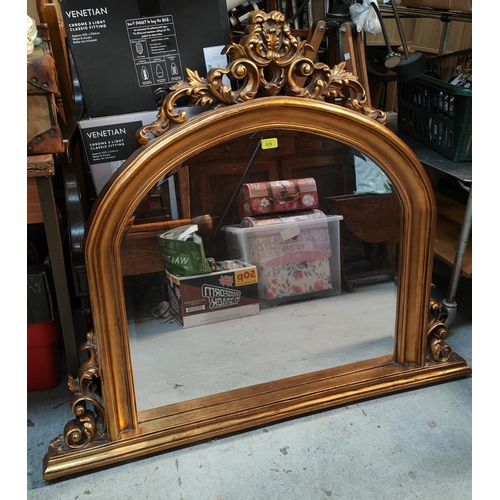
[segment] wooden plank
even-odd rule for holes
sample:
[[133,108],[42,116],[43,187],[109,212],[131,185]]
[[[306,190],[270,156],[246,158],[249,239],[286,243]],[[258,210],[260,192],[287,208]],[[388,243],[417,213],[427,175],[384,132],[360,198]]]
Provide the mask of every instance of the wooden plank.
[[186,165],[179,167],[177,172],[177,176],[179,189],[179,193],[181,213],[181,217],[187,219],[191,218],[190,196],[189,173],[189,167]]
[[[416,19],[415,34],[412,43],[407,44],[411,50],[426,52],[437,55],[439,51],[444,23],[438,19]],[[446,54],[472,47],[472,23],[462,22],[450,22],[448,38],[445,51]]]
[[28,177],[27,182],[27,224],[39,223],[43,222],[43,217],[38,193],[36,181],[35,177]]
[[54,159],[52,154],[42,154],[38,155],[31,155],[27,156],[27,177],[45,177],[54,175],[55,170]]
[[[395,19],[388,18],[384,18],[384,22],[386,27],[386,31],[388,36],[390,45],[397,47],[402,44],[397,25]],[[401,23],[406,41],[409,47],[413,42],[416,20],[412,19],[402,18]],[[385,42],[382,31],[374,35],[370,33],[366,33],[366,46],[385,46]]]
[[163,263],[157,240],[156,233],[136,233],[125,238],[121,249],[121,259],[123,275],[136,275],[162,271],[165,269]]
[[371,106],[371,101],[367,70],[365,62],[365,54],[362,35],[352,31],[350,23],[343,23],[341,26],[341,33],[343,28],[344,30],[341,36],[342,36],[344,51],[343,57],[346,59],[346,70],[357,76],[359,81],[364,88],[366,93],[366,102],[368,106]]
[[[436,258],[451,267],[452,267],[455,261],[456,251],[459,240],[461,228],[465,212],[465,206],[439,193],[435,193],[438,208],[438,212],[434,253]],[[472,278],[472,237],[470,235],[466,248],[462,265],[461,275],[468,279]]]
[[439,192],[435,192],[438,213],[440,217],[447,219],[457,225],[461,226],[463,221],[466,206],[454,200]]

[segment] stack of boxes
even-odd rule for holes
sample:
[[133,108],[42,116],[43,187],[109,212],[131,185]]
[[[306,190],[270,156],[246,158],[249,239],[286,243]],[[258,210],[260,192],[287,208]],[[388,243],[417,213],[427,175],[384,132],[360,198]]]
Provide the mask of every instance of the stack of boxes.
[[310,178],[263,182],[243,184],[236,200],[241,221],[239,226],[228,226],[224,227],[229,258],[242,260],[256,266],[258,273],[259,299],[261,308],[268,307],[292,300],[335,295],[341,293],[340,266],[339,224],[342,216],[328,216],[318,209],[318,197],[315,180]]

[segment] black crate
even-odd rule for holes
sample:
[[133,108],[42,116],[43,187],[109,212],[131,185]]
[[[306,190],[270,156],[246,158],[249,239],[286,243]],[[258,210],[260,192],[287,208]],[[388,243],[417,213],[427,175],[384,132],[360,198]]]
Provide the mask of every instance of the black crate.
[[[412,80],[398,82],[398,128],[433,149],[455,162],[472,161],[472,89],[460,87],[443,81],[433,76],[424,75]],[[450,79],[454,70],[460,72],[459,64],[464,61],[455,53],[445,56],[441,56],[428,62],[429,71],[434,75]]]

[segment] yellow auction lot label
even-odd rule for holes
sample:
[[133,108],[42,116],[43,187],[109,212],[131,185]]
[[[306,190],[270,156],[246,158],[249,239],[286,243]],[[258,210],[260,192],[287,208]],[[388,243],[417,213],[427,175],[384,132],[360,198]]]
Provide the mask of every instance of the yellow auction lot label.
[[263,139],[261,145],[262,149],[268,149],[277,148],[278,146],[278,139],[276,138],[270,138],[268,139]]
[[250,269],[243,269],[234,271],[235,279],[235,286],[240,286],[257,283],[257,271],[254,267]]
[[172,281],[174,283],[178,285],[180,285],[180,280],[175,276],[171,274],[166,271],[166,275],[168,279]]

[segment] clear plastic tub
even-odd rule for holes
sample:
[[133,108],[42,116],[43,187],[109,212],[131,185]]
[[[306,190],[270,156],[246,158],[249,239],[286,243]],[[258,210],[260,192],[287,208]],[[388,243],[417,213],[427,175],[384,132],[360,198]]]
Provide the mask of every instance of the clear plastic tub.
[[260,308],[264,308],[292,300],[307,299],[341,294],[340,245],[339,222],[343,216],[327,216],[323,218],[307,220],[298,220],[293,216],[282,216],[279,223],[269,223],[252,227],[226,226],[222,229],[225,234],[229,258],[241,260],[257,266],[258,275]]

